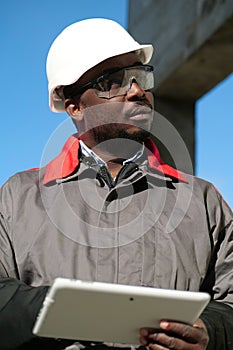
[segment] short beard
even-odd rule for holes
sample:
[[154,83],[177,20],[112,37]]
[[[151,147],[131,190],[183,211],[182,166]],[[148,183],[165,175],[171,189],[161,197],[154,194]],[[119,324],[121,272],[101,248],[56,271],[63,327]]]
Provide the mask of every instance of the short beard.
[[96,144],[99,144],[103,142],[107,141],[111,139],[118,139],[116,138],[122,139],[126,139],[134,141],[139,143],[142,144],[146,139],[150,137],[150,132],[143,129],[138,129],[138,131],[130,132],[126,131],[128,130],[124,128],[118,128],[120,127],[114,128],[116,124],[109,124],[109,125],[111,129],[109,133],[108,130],[101,130],[100,131],[98,127],[92,130],[95,138]]

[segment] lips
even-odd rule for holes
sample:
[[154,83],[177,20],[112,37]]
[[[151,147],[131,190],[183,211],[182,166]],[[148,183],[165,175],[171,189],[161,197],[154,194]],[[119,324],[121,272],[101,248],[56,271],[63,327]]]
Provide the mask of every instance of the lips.
[[126,114],[129,120],[135,121],[139,121],[151,119],[152,117],[152,107],[148,105],[142,104],[144,105],[135,105],[128,110]]

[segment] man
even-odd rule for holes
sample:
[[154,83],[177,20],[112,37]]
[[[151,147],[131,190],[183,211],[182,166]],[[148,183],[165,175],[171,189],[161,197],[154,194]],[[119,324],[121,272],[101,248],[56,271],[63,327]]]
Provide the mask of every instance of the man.
[[182,173],[163,163],[156,147],[150,138],[154,104],[151,90],[154,85],[153,68],[148,66],[153,50],[151,45],[140,45],[121,27],[113,21],[102,19],[89,19],[74,24],[68,27],[56,38],[49,51],[47,65],[51,109],[56,112],[67,111],[79,132],[68,139],[60,155],[42,169],[26,171],[13,176],[1,189],[0,254],[0,349],[66,349],[122,347],[130,348],[131,345],[95,344],[36,337],[32,335],[32,328],[49,286],[57,276],[63,277],[152,287],[200,291],[211,293],[212,300],[195,324],[190,325],[168,320],[161,320],[159,332],[154,329],[142,328],[139,332],[141,344],[151,349],[228,350],[233,348],[232,332],[233,328],[233,233],[232,212],[212,185],[204,181]]

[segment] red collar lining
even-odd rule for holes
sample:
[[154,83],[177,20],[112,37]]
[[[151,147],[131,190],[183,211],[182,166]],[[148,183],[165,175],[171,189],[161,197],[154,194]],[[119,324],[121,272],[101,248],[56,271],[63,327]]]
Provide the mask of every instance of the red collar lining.
[[[61,153],[55,158],[46,165],[46,170],[43,182],[45,184],[55,180],[65,178],[73,173],[77,168],[79,164],[79,160],[77,156],[79,148],[79,141],[77,135],[72,135],[66,142],[62,149]],[[164,174],[187,183],[187,179],[183,176],[181,172],[164,163],[161,158],[158,150],[156,146],[152,141],[153,140],[148,139],[145,143],[146,148],[150,151],[148,158],[149,166],[154,169]]]
[[79,142],[78,138],[74,135],[72,135],[66,142],[62,149],[61,153],[55,158],[46,165],[46,172],[44,178],[43,183],[46,184],[57,179],[65,178],[66,177],[73,173],[78,166],[79,164],[78,154],[79,146]]

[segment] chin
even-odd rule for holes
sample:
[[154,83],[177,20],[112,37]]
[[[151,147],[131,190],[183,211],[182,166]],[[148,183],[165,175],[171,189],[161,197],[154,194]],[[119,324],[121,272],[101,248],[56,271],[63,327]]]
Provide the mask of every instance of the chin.
[[134,125],[118,124],[114,123],[110,124],[92,129],[97,144],[111,139],[127,139],[136,141],[141,143],[145,141],[150,135],[150,132],[144,129]]
[[143,142],[150,136],[150,133],[147,131],[143,129],[138,128],[134,127],[136,128],[124,129],[120,130],[118,136],[120,138],[125,138],[142,143]]

